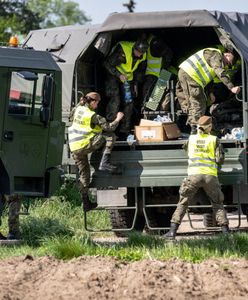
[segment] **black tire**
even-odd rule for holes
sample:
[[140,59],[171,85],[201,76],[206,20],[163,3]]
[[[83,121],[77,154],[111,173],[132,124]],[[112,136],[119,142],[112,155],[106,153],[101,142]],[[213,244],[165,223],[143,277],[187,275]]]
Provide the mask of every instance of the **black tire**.
[[248,222],[248,204],[244,203],[241,204],[241,209],[243,214],[246,215],[246,218]]
[[[126,229],[131,228],[133,222],[134,214],[135,214],[134,210],[129,210],[124,209],[120,210],[111,210],[109,211],[110,215],[110,219],[112,226],[113,229]],[[145,224],[145,219],[143,215],[138,214],[134,226],[134,231],[138,231],[142,232],[144,228]],[[134,189],[132,188],[128,188],[127,193],[128,205],[130,206],[134,206]],[[115,235],[118,237],[127,237],[130,232],[131,231],[114,231]]]
[[[110,218],[113,230],[114,229],[126,229],[131,228],[133,222],[134,212],[135,211],[129,210],[111,210],[109,212],[110,214]],[[144,228],[145,224],[145,220],[143,216],[138,215],[134,226],[134,230],[142,232]],[[131,231],[114,231],[115,235],[118,237],[127,237],[130,232]]]
[[[162,213],[157,211],[157,209],[153,209],[147,210],[147,215],[150,227],[170,227],[170,221],[172,216],[175,209],[173,208],[168,208],[165,210],[167,211]],[[145,226],[145,229],[147,233],[152,234],[157,234],[161,235],[165,234],[168,230],[153,230]]]

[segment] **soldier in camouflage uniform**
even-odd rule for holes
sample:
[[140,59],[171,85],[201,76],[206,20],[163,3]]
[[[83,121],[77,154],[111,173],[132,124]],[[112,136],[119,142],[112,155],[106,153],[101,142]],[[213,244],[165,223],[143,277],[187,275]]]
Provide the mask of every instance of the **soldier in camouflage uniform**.
[[166,239],[175,239],[177,230],[185,214],[189,204],[199,189],[202,187],[210,199],[215,217],[218,225],[220,225],[223,233],[229,233],[228,220],[223,206],[224,196],[221,190],[218,178],[218,170],[220,166],[224,161],[224,153],[222,147],[217,138],[217,137],[210,134],[212,127],[212,118],[207,116],[202,116],[198,121],[198,127],[197,134],[190,135],[187,145],[188,156],[189,158],[188,173],[188,177],[184,179],[179,191],[180,197],[177,207],[172,217],[170,231],[164,235]]
[[20,239],[20,232],[19,215],[21,206],[21,202],[19,197],[16,195],[10,196],[4,195],[0,195],[0,226],[1,224],[1,216],[4,209],[5,205],[8,205],[9,212],[8,213],[8,222],[9,232],[7,238],[3,235],[0,232],[0,240],[7,240],[5,239],[11,240],[15,240]]
[[94,152],[103,146],[103,153],[99,168],[100,171],[105,171],[113,173],[118,173],[118,168],[110,163],[110,156],[115,140],[115,136],[114,131],[125,114],[118,112],[115,119],[110,123],[107,122],[105,118],[95,113],[95,109],[97,108],[98,104],[101,99],[99,94],[92,91],[80,100],[80,105],[78,105],[74,113],[73,123],[68,132],[69,134],[69,144],[71,152],[79,171],[79,189],[82,196],[84,211],[89,211],[96,207],[96,203],[92,203],[89,198],[88,193],[90,181],[90,165],[88,159],[88,154]]
[[176,94],[179,102],[182,108],[188,115],[187,124],[190,124],[192,129],[192,133],[196,133],[197,122],[200,117],[205,114],[206,110],[207,98],[203,89],[217,76],[221,81],[232,93],[236,94],[240,92],[240,86],[234,86],[229,77],[225,68],[225,66],[232,66],[235,60],[234,54],[231,52],[222,53],[219,49],[211,48],[206,48],[199,51],[180,64],[178,76],[179,82],[176,88]]
[[148,44],[146,40],[134,42],[122,41],[118,42],[104,62],[104,66],[107,71],[107,79],[105,87],[105,93],[108,99],[108,102],[106,108],[106,119],[111,122],[114,120],[116,115],[119,110],[123,111],[125,116],[120,125],[119,132],[119,140],[125,140],[129,132],[130,132],[134,105],[133,101],[126,103],[124,102],[123,91],[123,84],[126,80],[130,85],[133,98],[136,98],[138,94],[138,82],[142,81],[142,74],[144,74],[146,65],[146,52],[148,48]]

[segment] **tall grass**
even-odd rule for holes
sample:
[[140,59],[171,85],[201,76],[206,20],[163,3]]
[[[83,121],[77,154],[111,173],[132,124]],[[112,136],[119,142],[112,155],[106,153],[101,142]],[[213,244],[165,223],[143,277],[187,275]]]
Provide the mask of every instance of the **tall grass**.
[[[69,259],[83,255],[93,255],[112,256],[127,261],[133,261],[143,259],[159,259],[164,260],[176,258],[197,263],[209,258],[243,258],[248,259],[248,237],[246,233],[236,233],[228,235],[219,234],[211,238],[206,238],[186,240],[171,243],[158,236],[150,236],[145,234],[135,233],[130,234],[127,240],[120,243],[111,242],[107,243],[94,241],[93,237],[97,235],[85,231],[84,226],[84,217],[82,209],[80,196],[73,183],[69,183],[67,186],[63,187],[58,195],[48,200],[37,199],[31,204],[29,216],[21,217],[21,228],[23,239],[23,243],[18,246],[0,246],[0,259],[11,256],[30,255],[35,256],[52,255],[60,259]],[[97,211],[89,214],[89,227],[109,228],[110,224],[107,211]],[[7,218],[6,213],[3,219],[3,231],[7,233]]]

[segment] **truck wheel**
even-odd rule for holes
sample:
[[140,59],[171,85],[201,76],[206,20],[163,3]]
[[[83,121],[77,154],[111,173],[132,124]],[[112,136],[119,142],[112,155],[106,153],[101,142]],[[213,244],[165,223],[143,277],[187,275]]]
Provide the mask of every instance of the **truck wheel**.
[[248,222],[248,204],[244,203],[246,204],[242,203],[241,205],[241,209],[244,215],[246,215],[247,220]]
[[211,227],[215,227],[217,226],[215,218],[213,214],[214,213],[207,213],[203,214],[203,224],[206,228]]
[[[129,210],[110,210],[110,219],[112,226],[113,229],[127,229],[131,227],[133,222],[134,212],[135,211]],[[142,232],[144,228],[145,222],[144,216],[138,215],[134,226],[134,230]],[[131,231],[116,231],[114,232],[117,237],[127,237],[130,232]]]
[[[147,211],[147,215],[149,222],[150,227],[170,227],[170,221],[172,216],[175,209],[173,208],[169,208],[165,211],[167,212],[158,212],[157,209],[150,209],[150,211]],[[153,230],[145,226],[145,229],[147,233],[152,234],[157,234],[161,235],[166,233],[169,230]]]

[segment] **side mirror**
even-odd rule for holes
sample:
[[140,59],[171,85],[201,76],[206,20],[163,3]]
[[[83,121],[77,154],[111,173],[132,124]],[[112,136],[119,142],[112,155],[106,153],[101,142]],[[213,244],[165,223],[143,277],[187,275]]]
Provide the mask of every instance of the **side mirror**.
[[44,78],[43,82],[42,91],[42,106],[40,109],[40,121],[46,126],[48,125],[50,118],[51,104],[53,97],[54,80],[52,76],[50,75],[46,75]]

